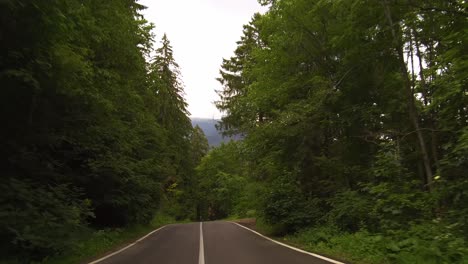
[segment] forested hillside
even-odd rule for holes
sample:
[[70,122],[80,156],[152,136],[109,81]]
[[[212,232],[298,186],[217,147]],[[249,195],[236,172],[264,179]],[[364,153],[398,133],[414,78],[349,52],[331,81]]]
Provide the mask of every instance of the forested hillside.
[[192,124],[194,126],[199,126],[205,134],[208,141],[209,145],[215,147],[215,146],[219,146],[221,143],[226,141],[226,140],[216,128],[216,124],[217,124],[219,120],[204,118],[191,118]]
[[241,142],[227,144],[210,152],[197,169],[203,187],[211,191],[204,214],[213,219],[230,215],[256,217],[278,235],[289,235],[289,239],[313,250],[338,256],[361,263],[467,263],[468,215],[468,114],[467,1],[407,1],[375,0],[369,1],[265,0],[270,10],[262,15],[258,14],[246,25],[233,57],[225,59],[221,67],[220,81],[223,86],[216,106],[226,114],[221,121],[224,134],[243,133],[247,137]]
[[223,143],[227,143],[232,140],[239,140],[243,137],[241,135],[225,136],[223,136],[222,132],[217,129],[220,120],[214,119],[204,118],[200,118],[192,117],[191,119],[193,127],[194,126],[199,126],[202,130],[207,138],[208,142],[211,147],[216,147],[222,144]]
[[188,200],[194,167],[207,150],[208,146],[202,132],[191,127],[178,69],[169,40],[166,36],[156,38],[151,31],[153,27],[139,13],[144,7],[132,0],[95,1],[59,0],[22,1],[8,0],[0,2],[0,113],[2,125],[0,132],[0,253],[1,259],[17,258],[24,263],[76,249],[80,240],[88,240],[85,235],[96,229],[124,227],[149,223],[157,211],[164,211],[179,219],[195,218],[195,206],[181,200]]

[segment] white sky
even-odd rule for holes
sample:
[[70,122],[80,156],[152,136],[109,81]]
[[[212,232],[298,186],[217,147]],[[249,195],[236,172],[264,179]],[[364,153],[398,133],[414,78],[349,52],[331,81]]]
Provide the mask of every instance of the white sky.
[[212,103],[219,98],[214,91],[222,88],[216,79],[219,75],[219,71],[222,59],[231,57],[236,47],[236,42],[241,38],[243,25],[248,23],[255,12],[262,12],[266,9],[258,4],[257,0],[140,0],[139,3],[149,7],[142,12],[147,20],[154,23],[156,27],[155,32],[158,43],[164,33],[166,33],[173,47],[174,56],[181,69],[182,79],[185,85],[186,99],[189,105],[188,109],[192,117],[220,118],[221,114]]

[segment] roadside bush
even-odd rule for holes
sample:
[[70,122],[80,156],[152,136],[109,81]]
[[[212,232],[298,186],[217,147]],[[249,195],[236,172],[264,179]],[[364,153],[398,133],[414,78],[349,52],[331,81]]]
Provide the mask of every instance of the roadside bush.
[[0,184],[0,218],[0,237],[1,245],[0,254],[4,256],[14,255],[28,258],[23,261],[38,260],[46,256],[58,253],[71,247],[82,231],[86,229],[86,219],[92,216],[89,200],[80,200],[78,191],[73,189],[66,185],[44,186],[36,182],[13,179]]
[[394,240],[387,245],[387,255],[392,262],[399,263],[447,263],[468,263],[468,248],[465,240],[458,235],[457,225],[451,225],[447,226],[442,223],[434,222],[429,222],[421,224],[413,225],[406,231],[400,230],[388,233]]
[[237,200],[235,205],[234,212],[238,217],[245,218],[249,218],[256,217],[259,211],[264,203],[264,198],[267,191],[263,183],[256,182],[247,182],[245,186],[240,192],[239,198]]
[[279,234],[293,232],[313,223],[314,221],[319,219],[321,216],[318,205],[318,199],[313,200],[307,199],[298,186],[287,177],[280,177],[273,182],[269,193],[266,194],[263,212],[263,217],[267,223],[273,225]]
[[301,230],[292,235],[286,236],[285,240],[313,252],[330,255],[359,263],[375,263],[381,264],[385,263],[418,264],[464,264],[468,263],[468,248],[466,242],[454,233],[458,232],[457,226],[444,226],[443,224],[434,222],[421,223],[423,224],[411,225],[407,231],[400,230],[383,233],[371,233],[365,230],[361,230],[351,233],[341,231],[340,228],[330,225],[323,226]]
[[369,223],[374,220],[368,215],[371,210],[373,202],[366,196],[361,194],[356,191],[345,191],[334,196],[328,203],[332,208],[327,215],[327,219],[329,223],[332,223],[339,227],[341,230],[350,231],[356,231],[369,225]]
[[360,231],[353,233],[343,233],[338,227],[332,226],[319,226],[321,227],[311,228],[299,231],[292,235],[285,237],[286,240],[304,248],[309,251],[337,257],[360,263],[391,263],[386,260],[386,255],[385,246],[387,242],[387,239],[380,235],[373,235],[366,231]]
[[432,219],[432,209],[436,204],[436,200],[435,196],[421,188],[424,183],[413,174],[406,169],[401,162],[401,158],[394,144],[382,144],[373,165],[368,172],[373,181],[366,182],[360,184],[360,190],[364,194],[371,200],[371,208],[367,208],[370,220],[366,228],[374,232],[396,229],[406,229],[409,223],[417,219],[420,221],[426,221]]
[[173,217],[166,214],[164,212],[158,211],[151,221],[149,225],[135,225],[122,228],[109,228],[98,230],[88,230],[88,232],[84,232],[73,248],[70,249],[60,254],[46,258],[41,263],[53,264],[74,263],[84,263],[93,257],[95,257],[114,249],[118,246],[127,243],[132,242],[153,230],[167,224],[175,223],[176,221]]

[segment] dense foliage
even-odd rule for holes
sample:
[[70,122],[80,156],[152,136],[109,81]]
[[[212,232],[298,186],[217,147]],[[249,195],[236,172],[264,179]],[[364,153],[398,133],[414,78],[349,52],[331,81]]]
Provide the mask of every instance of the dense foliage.
[[[468,117],[467,2],[462,0],[261,0],[270,10],[264,14],[256,14],[244,30],[233,57],[223,60],[219,80],[222,86],[217,106],[225,115],[217,127],[226,135],[244,140],[225,144],[208,152],[208,143],[200,127],[192,128],[187,112],[179,70],[167,35],[156,45],[151,25],[139,14],[143,7],[134,0],[89,1],[72,0],[0,1],[0,147],[0,256],[26,263],[62,254],[71,248],[84,248],[83,236],[97,230],[150,224],[156,212],[179,219],[213,220],[231,216],[254,217],[290,239],[326,253],[376,263],[466,263],[468,252]],[[89,241],[120,241],[127,235],[119,229],[96,231]]]
[[144,7],[132,0],[116,0],[110,1],[48,0],[30,1],[9,0],[0,2],[0,116],[2,124],[0,139],[0,251],[1,257],[18,256],[25,261],[63,252],[79,238],[83,230],[91,228],[122,227],[131,225],[149,223],[158,209],[172,199],[172,205],[179,199],[172,192],[184,193],[183,186],[191,176],[200,151],[195,150],[193,159],[188,158],[193,149],[191,139],[195,133],[198,147],[201,135],[198,130],[193,131],[188,117],[177,65],[174,60],[169,40],[164,35],[161,45],[155,48],[152,27],[139,13]]
[[[403,243],[388,246],[388,252],[382,255],[392,262],[400,262],[398,253],[416,256],[411,263],[427,263],[428,259],[437,263],[457,263],[466,258],[468,233],[468,133],[468,116],[467,3],[459,0],[442,1],[358,0],[327,1],[317,0],[272,0],[263,2],[269,5],[269,11],[263,15],[256,14],[250,23],[244,27],[244,33],[232,58],[223,60],[220,81],[223,86],[217,106],[226,114],[219,126],[227,135],[241,133],[247,136],[239,145],[242,159],[232,172],[219,170],[211,175],[218,178],[226,173],[237,174],[240,166],[244,167],[244,177],[262,187],[256,203],[246,204],[279,232],[286,233],[321,226],[331,226],[340,233],[381,235]],[[220,149],[226,153],[213,162],[222,162],[229,150]],[[212,169],[205,166],[198,168],[209,173]]]

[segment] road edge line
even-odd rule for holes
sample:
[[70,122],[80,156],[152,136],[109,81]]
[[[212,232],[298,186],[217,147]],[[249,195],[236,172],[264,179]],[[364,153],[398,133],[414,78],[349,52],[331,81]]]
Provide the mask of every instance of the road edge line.
[[203,233],[202,222],[200,222],[200,234],[199,251],[199,259],[198,264],[205,264],[204,250],[204,246]]
[[153,231],[152,231],[134,242],[119,250],[111,253],[101,258],[88,263],[89,264],[95,264],[100,262],[106,259],[118,254],[127,249],[133,246],[139,242],[145,239],[149,236],[167,226],[165,225]]
[[343,262],[337,261],[320,255],[303,250],[286,244],[275,240],[263,235],[260,233],[244,226],[238,223],[230,221],[226,221],[233,224],[234,224],[247,230],[263,238],[280,245],[299,252],[302,253],[327,261],[331,263],[338,264],[346,264]]

